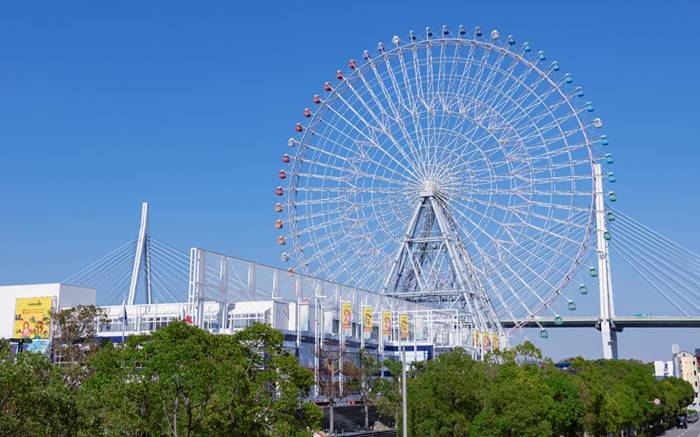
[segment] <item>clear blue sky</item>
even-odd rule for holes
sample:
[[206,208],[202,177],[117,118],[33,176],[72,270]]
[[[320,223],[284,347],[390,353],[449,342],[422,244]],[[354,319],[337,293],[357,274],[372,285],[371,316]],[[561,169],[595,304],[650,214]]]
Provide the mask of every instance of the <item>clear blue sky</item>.
[[[545,50],[581,83],[604,121],[614,149],[620,209],[700,253],[700,237],[697,230],[700,136],[699,38],[697,32],[700,8],[695,1],[633,2],[574,1],[426,2],[122,2],[86,2],[61,3],[4,2],[0,12],[0,284],[59,281],[135,235],[140,202],[147,199],[152,205],[152,232],[156,237],[184,250],[196,246],[278,265],[273,219],[275,176],[287,137],[313,94],[351,58],[396,34],[447,24],[496,28]],[[672,341],[687,348],[700,347],[700,331],[626,331],[622,336],[622,354],[646,359],[667,358]],[[596,331],[552,334],[544,352],[557,357],[578,352],[593,356],[601,354]],[[619,301],[625,301],[624,278],[618,281]]]

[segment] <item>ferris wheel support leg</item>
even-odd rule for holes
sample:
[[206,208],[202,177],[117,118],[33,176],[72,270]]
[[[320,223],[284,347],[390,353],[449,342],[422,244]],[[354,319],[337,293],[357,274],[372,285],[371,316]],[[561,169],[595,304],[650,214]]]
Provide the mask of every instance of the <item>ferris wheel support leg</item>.
[[607,227],[605,216],[605,212],[602,169],[600,164],[594,164],[596,230],[597,238],[598,273],[600,308],[600,327],[604,359],[618,359],[617,338],[617,332],[612,318],[614,314],[612,288],[608,244],[605,238]]

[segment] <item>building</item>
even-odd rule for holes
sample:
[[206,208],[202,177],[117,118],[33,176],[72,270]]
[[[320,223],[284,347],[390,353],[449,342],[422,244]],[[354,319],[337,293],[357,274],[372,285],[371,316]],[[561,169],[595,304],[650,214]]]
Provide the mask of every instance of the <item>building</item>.
[[654,362],[654,373],[657,380],[659,380],[674,376],[674,368],[673,361],[662,361],[658,360]]
[[695,397],[693,401],[692,408],[700,411],[700,375],[698,375],[698,361],[700,357],[696,356],[698,351],[697,349],[695,354],[685,351],[679,350],[678,346],[674,345],[672,349],[673,353],[674,369],[674,375],[686,381],[692,385],[695,392]]
[[49,283],[45,284],[35,284],[0,286],[0,338],[10,339],[16,348],[21,341],[24,349],[40,352],[44,352],[48,346],[52,329],[51,318],[51,312],[60,309],[70,308],[79,305],[94,305],[96,301],[96,290],[94,289],[59,283]]

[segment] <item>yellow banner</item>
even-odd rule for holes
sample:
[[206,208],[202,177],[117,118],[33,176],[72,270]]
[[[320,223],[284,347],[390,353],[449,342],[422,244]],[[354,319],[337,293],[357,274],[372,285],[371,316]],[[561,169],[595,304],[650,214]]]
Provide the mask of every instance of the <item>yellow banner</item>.
[[480,331],[476,330],[472,330],[472,337],[473,347],[476,348],[480,348]]
[[348,331],[351,329],[352,317],[352,303],[342,303],[341,307],[342,317],[342,328],[344,331]]
[[483,348],[486,352],[487,351],[491,349],[491,335],[488,331],[483,331],[482,334]]
[[372,332],[373,324],[373,307],[369,306],[365,306],[363,309],[363,331],[366,333],[370,333]]
[[400,336],[402,340],[404,339],[408,339],[409,335],[409,318],[408,314],[400,314],[399,316],[399,320]]
[[389,311],[384,311],[382,314],[382,329],[383,335],[388,336],[390,336],[392,331],[392,313]]
[[18,338],[48,339],[50,335],[50,317],[52,297],[36,297],[32,298],[16,298],[13,335]]
[[498,351],[499,349],[499,337],[498,333],[494,333],[492,337],[492,347],[494,351]]

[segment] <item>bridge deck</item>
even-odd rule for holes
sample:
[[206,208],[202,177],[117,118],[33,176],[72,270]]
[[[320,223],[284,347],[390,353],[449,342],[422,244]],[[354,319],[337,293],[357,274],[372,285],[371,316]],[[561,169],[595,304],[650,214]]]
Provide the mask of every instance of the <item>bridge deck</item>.
[[[615,326],[620,329],[627,328],[695,328],[700,327],[700,317],[668,316],[617,316],[612,319]],[[508,320],[501,321],[504,328],[511,328],[521,323],[523,327],[535,328],[539,325],[549,328],[576,327],[587,328],[596,327],[600,319],[594,316],[579,316],[577,317],[564,317],[562,325],[555,325],[553,319],[536,318],[531,320],[522,319]]]

